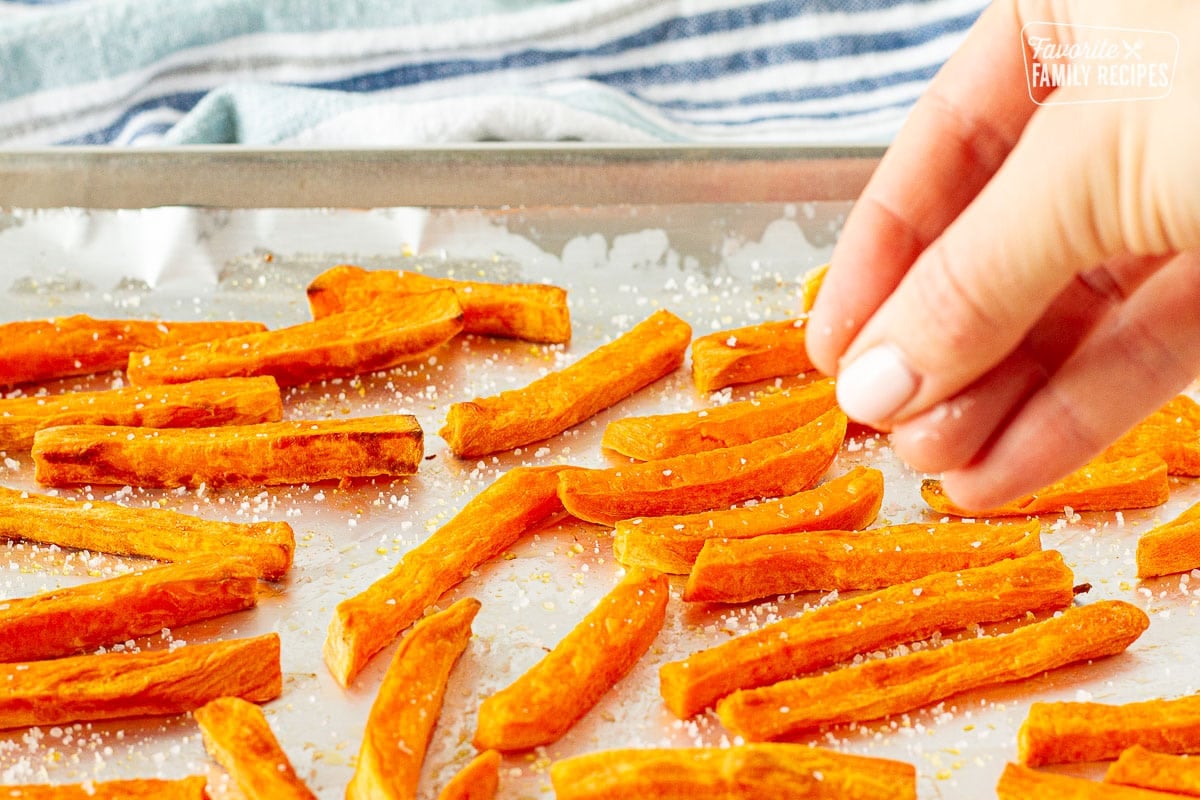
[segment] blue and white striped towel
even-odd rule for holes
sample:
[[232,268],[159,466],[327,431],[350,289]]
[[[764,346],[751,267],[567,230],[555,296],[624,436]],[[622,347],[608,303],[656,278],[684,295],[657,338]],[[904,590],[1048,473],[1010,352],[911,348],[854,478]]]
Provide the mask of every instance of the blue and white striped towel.
[[77,0],[0,2],[0,145],[237,143],[336,146],[523,140],[881,143],[890,139],[917,97],[987,3],[983,0],[749,0],[356,0]]

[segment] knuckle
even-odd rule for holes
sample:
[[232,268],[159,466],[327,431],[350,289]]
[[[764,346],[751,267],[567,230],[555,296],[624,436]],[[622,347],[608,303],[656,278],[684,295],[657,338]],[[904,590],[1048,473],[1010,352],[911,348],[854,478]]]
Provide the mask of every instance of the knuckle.
[[909,353],[911,357],[921,360],[931,359],[939,362],[928,364],[942,371],[957,371],[982,355],[992,356],[988,343],[997,331],[1005,330],[1006,322],[999,299],[989,293],[986,287],[963,276],[957,261],[944,248],[936,246],[927,252],[926,268],[914,276],[918,312],[922,321],[912,332],[917,336],[919,352]]

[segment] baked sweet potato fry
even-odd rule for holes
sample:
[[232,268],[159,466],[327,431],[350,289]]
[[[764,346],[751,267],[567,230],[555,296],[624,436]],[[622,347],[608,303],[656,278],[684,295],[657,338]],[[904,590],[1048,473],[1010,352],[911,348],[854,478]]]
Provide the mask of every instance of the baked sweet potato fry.
[[1057,551],[1041,551],[1022,557],[959,572],[942,572],[814,609],[795,618],[783,620],[691,655],[686,660],[666,663],[660,669],[660,691],[668,709],[681,719],[693,716],[735,690],[757,688],[846,661],[859,654],[922,639],[936,633],[1016,617],[1025,613],[1066,608],[1073,602],[1073,575]]
[[486,750],[478,755],[461,770],[446,784],[438,795],[437,800],[493,800],[497,791],[499,782],[499,769],[502,758],[500,752],[493,750]]
[[324,660],[335,678],[344,688],[374,656],[424,613],[441,595],[468,577],[479,565],[500,555],[534,525],[563,509],[556,492],[559,473],[568,467],[515,467],[473,498],[458,514],[418,546],[404,555],[397,566],[362,592],[338,604],[324,644]]
[[557,741],[603,697],[645,654],[663,626],[670,589],[665,574],[634,567],[555,648],[511,685],[482,701],[474,741],[476,748],[504,751],[522,750]]
[[935,649],[872,661],[820,675],[783,681],[769,686],[732,693],[717,703],[717,713],[724,727],[750,741],[769,740],[827,725],[876,719],[918,708],[964,691],[1027,678],[1055,668],[1122,652],[1150,625],[1145,612],[1123,601],[1103,601],[1067,610],[1064,614],[1031,624],[1005,635],[960,640]]
[[200,728],[206,749],[210,756],[228,772],[247,800],[315,800],[315,796],[299,778],[275,737],[261,709],[256,705],[237,697],[220,697],[193,711],[193,716]]
[[770,322],[722,331],[696,338],[692,345],[692,373],[695,386],[700,392],[707,393],[732,385],[752,382],[764,379],[803,373],[813,369],[806,350],[805,316],[794,319]]
[[442,289],[453,289],[463,310],[463,332],[547,343],[565,343],[570,340],[571,328],[566,291],[556,286],[541,284],[501,284],[433,277],[409,271],[367,270],[351,265],[338,265],[317,276],[306,290],[314,319],[320,319],[331,314],[362,307],[383,296],[416,294]]
[[462,330],[462,310],[453,291],[440,290],[416,295],[399,295],[383,298],[369,306],[285,328],[185,345],[159,348],[131,354],[126,372],[131,382],[139,386],[180,383],[207,378],[272,375],[283,387],[383,370],[427,355]]
[[0,662],[45,660],[70,655],[118,642],[253,607],[257,602],[257,572],[252,564],[243,558],[215,555],[203,555],[178,564],[152,568],[110,579],[57,590],[36,596],[0,602]]
[[131,353],[135,351],[241,336],[266,330],[265,326],[256,322],[166,322],[151,320],[118,320],[96,319],[82,314],[57,319],[14,322],[0,325],[0,340],[5,344],[0,350],[0,387],[125,368]]
[[1053,764],[1116,759],[1127,747],[1139,744],[1160,753],[1200,753],[1200,695],[1193,694],[1170,700],[1161,699],[1114,705],[1089,702],[1034,702],[1018,733],[1018,762],[1031,767]]
[[402,641],[389,666],[371,709],[354,773],[346,793],[347,800],[415,800],[424,757],[441,709],[450,671],[469,643],[472,622],[481,605],[474,598],[464,598],[443,611],[422,619]]
[[147,429],[111,426],[77,425],[50,428],[37,432],[32,452],[37,482],[57,486],[77,484],[127,484],[146,487],[255,486],[308,483],[385,475],[408,475],[416,472],[423,456],[423,433],[415,417],[406,414],[307,421],[292,421],[202,429]]
[[1200,477],[1200,404],[1186,395],[1179,395],[1139,424],[1105,451],[1102,457],[1106,460],[1117,460],[1145,453],[1155,453],[1166,461],[1170,475]]
[[710,539],[704,544],[690,574],[682,596],[685,602],[738,603],[773,596],[805,591],[876,589],[938,572],[968,569],[1030,554],[1041,549],[1039,526],[1035,520],[1013,525],[985,525],[980,523],[904,524],[860,532],[836,531],[774,535],[749,539]]
[[457,457],[472,458],[541,441],[573,427],[678,368],[682,362],[691,334],[691,326],[668,311],[660,310],[613,341],[596,349],[569,366],[534,381],[524,388],[502,392],[498,395],[452,404],[449,409],[445,426],[439,432]]
[[831,264],[827,263],[806,271],[801,278],[801,310],[806,313],[812,310]]
[[556,761],[549,770],[557,800],[720,800],[780,800],[784,798],[809,798],[813,800],[916,800],[916,770],[905,762],[847,754],[798,744],[754,744],[724,748],[629,749],[595,752]]
[[206,520],[164,509],[138,509],[100,500],[81,502],[0,487],[0,539],[22,539],[49,545],[121,555],[139,556],[166,561],[178,561],[209,554],[243,557],[252,563],[259,577],[269,580],[279,580],[291,566],[295,547],[294,532],[286,522],[233,523]]
[[93,392],[79,392],[50,396],[32,396],[0,400],[0,449],[11,452],[30,449],[38,430],[61,425],[80,424],[115,425],[155,428],[191,428],[279,421],[282,417],[282,402],[279,388],[273,378],[266,376],[254,378],[211,379],[170,387],[144,389],[130,388]]
[[653,460],[744,444],[790,431],[811,421],[837,405],[833,381],[826,379],[783,393],[768,395],[751,400],[740,401],[699,411],[617,419],[606,426],[602,440],[603,447],[638,460]]
[[1106,783],[1172,793],[1192,797],[1200,797],[1200,758],[1154,752],[1139,745],[1135,745],[1123,751],[1119,757],[1108,769],[1104,777]]
[[0,729],[130,717],[171,715],[191,711],[221,696],[237,696],[256,702],[267,702],[281,694],[280,640],[276,633],[251,638],[187,646],[168,651],[75,656],[56,660],[0,664],[0,684],[7,688],[0,696]]
[[1168,472],[1166,463],[1156,454],[1147,453],[1133,457],[1109,462],[1094,461],[1074,473],[1036,493],[999,507],[985,510],[969,510],[956,505],[944,495],[940,480],[927,479],[922,482],[921,495],[934,511],[948,515],[974,517],[1016,516],[1058,513],[1069,507],[1076,511],[1095,510],[1116,510],[1151,507],[1163,504],[1169,496]]
[[1200,567],[1200,502],[1189,508],[1174,520],[1160,525],[1145,533],[1139,538],[1136,549],[1137,576],[1144,578],[1189,571]]
[[782,498],[737,508],[686,515],[635,518],[616,522],[613,550],[617,559],[626,566],[642,566],[673,574],[688,574],[705,542],[710,539],[742,539],[789,532],[837,529],[860,530],[876,519],[883,498],[883,477],[881,471],[857,466],[849,472],[812,489]]
[[1020,765],[1008,763],[997,786],[997,800],[1051,800],[1145,800],[1178,800],[1179,795],[1096,782],[1077,777],[1037,771]]
[[814,421],[785,434],[729,448],[606,469],[579,469],[562,474],[558,491],[566,511],[581,519],[611,525],[621,520],[649,516],[678,515],[725,508],[745,500],[789,495],[812,487],[832,464],[844,439],[847,419],[839,409],[831,409]]
[[69,784],[10,785],[0,789],[0,796],[6,800],[142,800],[207,800],[206,779],[201,775],[175,780],[149,779],[137,779]]

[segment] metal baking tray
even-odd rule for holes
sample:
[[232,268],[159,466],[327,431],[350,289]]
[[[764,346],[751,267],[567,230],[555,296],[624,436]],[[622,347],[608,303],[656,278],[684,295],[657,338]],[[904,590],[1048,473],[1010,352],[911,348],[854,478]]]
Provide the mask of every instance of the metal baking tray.
[[[277,631],[283,639],[284,694],[264,710],[298,771],[321,798],[343,797],[368,709],[393,648],[378,656],[347,692],[326,674],[319,650],[335,603],[365,587],[505,470],[519,464],[610,465],[598,442],[605,422],[623,415],[694,409],[801,382],[796,377],[699,396],[685,368],[563,435],[514,452],[472,461],[455,460],[437,434],[449,404],[521,385],[588,352],[662,306],[688,319],[697,334],[795,314],[799,275],[828,258],[837,231],[879,152],[787,149],[500,148],[389,154],[377,151],[249,153],[215,150],[115,154],[107,150],[0,154],[0,281],[0,321],[74,313],[178,319],[255,318],[275,327],[307,319],[304,288],[315,274],[340,261],[496,281],[549,281],[569,288],[575,338],[567,348],[461,336],[432,357],[386,374],[316,384],[287,392],[286,417],[316,418],[389,412],[414,413],[425,428],[427,460],[412,478],[244,491],[155,491],[111,486],[59,491],[63,496],[162,506],[221,520],[286,519],[297,533],[296,565],[286,582],[265,585],[259,608],[131,643],[141,649]],[[1093,599],[1122,598],[1145,608],[1154,622],[1125,655],[966,695],[888,721],[833,729],[797,741],[908,761],[918,768],[921,798],[987,798],[1016,747],[1016,730],[1034,700],[1087,698],[1114,703],[1194,692],[1200,574],[1136,581],[1132,554],[1138,534],[1200,499],[1194,482],[1176,482],[1168,505],[1149,511],[1043,518],[1045,546],[1060,549]],[[483,601],[472,643],[455,669],[422,776],[421,798],[430,798],[474,754],[470,743],[478,703],[538,660],[617,580],[609,529],[561,517],[548,523],[444,597],[441,606],[468,595]],[[609,747],[727,745],[731,742],[713,716],[678,722],[663,707],[657,693],[658,665],[831,598],[812,594],[735,607],[685,607],[676,578],[666,628],[641,664],[560,742],[504,760],[500,796],[509,800],[550,797],[547,765],[561,756]],[[187,715],[0,732],[0,785],[207,773],[218,798],[238,795],[204,753],[197,729]],[[76,584],[135,568],[137,560],[8,542],[0,545],[0,600]],[[840,456],[832,472],[867,463],[884,470],[886,490],[880,523],[935,519],[918,497],[919,476],[899,462],[882,437],[858,432]],[[7,452],[0,460],[0,484],[37,491],[28,454]],[[49,392],[121,385],[120,373],[48,385]],[[1095,764],[1062,769],[1095,777]]]

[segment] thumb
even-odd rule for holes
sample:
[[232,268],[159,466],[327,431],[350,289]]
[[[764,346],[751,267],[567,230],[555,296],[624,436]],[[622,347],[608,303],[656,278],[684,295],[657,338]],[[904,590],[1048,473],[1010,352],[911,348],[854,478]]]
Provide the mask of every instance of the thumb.
[[1115,104],[1043,106],[1037,110],[1009,157],[974,200],[917,259],[908,273],[857,336],[840,363],[837,398],[849,417],[877,425],[900,421],[954,395],[995,366],[1017,346],[1062,290],[1080,273],[1125,250],[1120,219],[1122,180],[1118,159],[1122,147],[1139,145],[1119,140],[1124,135]]

